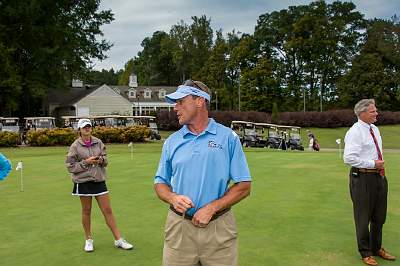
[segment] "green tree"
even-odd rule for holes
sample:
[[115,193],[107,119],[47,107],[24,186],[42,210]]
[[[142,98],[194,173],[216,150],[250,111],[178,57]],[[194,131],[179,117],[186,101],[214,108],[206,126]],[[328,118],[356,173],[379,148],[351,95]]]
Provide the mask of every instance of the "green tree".
[[359,55],[353,60],[351,70],[345,75],[341,79],[338,84],[340,98],[342,107],[351,107],[359,100],[363,98],[375,98],[380,109],[389,110],[400,110],[400,28],[400,24],[394,21],[376,20],[371,21],[367,33],[365,43]]
[[101,71],[93,70],[88,71],[86,75],[85,82],[89,84],[98,85],[106,84],[109,85],[118,85],[118,81],[119,77],[122,73],[122,70],[115,72],[113,68],[109,69],[111,70],[102,69]]
[[225,98],[226,90],[225,81],[225,74],[227,61],[226,57],[227,49],[227,45],[225,40],[222,34],[222,29],[216,32],[217,37],[214,45],[207,61],[203,67],[198,73],[199,79],[206,83],[213,93],[212,102],[212,108],[216,108],[216,98],[218,94],[218,100],[219,110],[225,110]]
[[137,58],[133,59],[133,58],[129,60],[127,61],[129,62],[125,63],[123,71],[120,74],[118,80],[118,85],[123,85],[127,86],[129,83],[129,76],[133,73],[137,73],[135,70],[135,65],[137,65]]
[[307,103],[307,109],[316,110],[321,106],[322,100],[333,101],[337,98],[336,83],[340,76],[347,71],[348,65],[352,58],[359,50],[359,44],[362,36],[360,32],[365,26],[365,22],[359,12],[355,11],[355,5],[351,3],[334,2],[328,5],[323,1],[317,1],[308,5],[294,6],[285,9],[260,16],[254,34],[259,46],[258,52],[260,56],[267,54],[272,56],[275,78],[284,94],[292,96],[286,98],[286,107],[295,110],[303,109],[303,97]]
[[193,57],[191,53],[190,47],[191,39],[190,29],[188,25],[181,20],[178,24],[172,26],[169,35],[172,48],[172,58],[175,65],[177,71],[180,76],[180,83],[183,83],[190,75],[190,68]]
[[114,18],[110,10],[98,11],[100,0],[81,0],[73,1],[61,0],[57,1],[47,0],[38,1],[18,0],[5,0],[0,2],[0,47],[7,55],[4,60],[0,60],[0,69],[7,69],[1,73],[0,79],[11,81],[6,84],[2,83],[2,100],[4,91],[13,91],[13,95],[8,94],[7,98],[17,106],[15,114],[20,116],[45,114],[42,104],[49,89],[56,89],[66,86],[70,81],[72,77],[82,77],[94,59],[102,60],[106,58],[105,53],[112,45],[101,38],[102,34],[100,27],[111,22]]
[[194,16],[192,18],[193,22],[190,26],[190,31],[191,41],[190,45],[192,57],[192,63],[191,70],[193,78],[198,79],[202,79],[199,75],[200,71],[207,61],[210,55],[211,50],[213,42],[213,31],[210,25],[212,19],[206,19],[208,18],[204,15],[200,17]]

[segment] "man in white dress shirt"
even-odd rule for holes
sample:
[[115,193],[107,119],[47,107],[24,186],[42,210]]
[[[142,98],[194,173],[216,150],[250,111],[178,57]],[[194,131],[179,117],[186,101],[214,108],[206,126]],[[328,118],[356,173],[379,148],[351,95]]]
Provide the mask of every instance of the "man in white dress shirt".
[[362,260],[365,264],[374,266],[378,264],[373,256],[375,255],[387,260],[395,260],[395,258],[382,248],[382,228],[386,218],[387,206],[387,199],[388,183],[385,175],[384,162],[382,152],[382,141],[379,130],[373,123],[376,122],[378,113],[373,99],[363,99],[355,105],[354,111],[359,120],[347,131],[345,138],[344,162],[351,166],[350,175],[350,193],[353,204],[354,216],[358,248],[362,258]]

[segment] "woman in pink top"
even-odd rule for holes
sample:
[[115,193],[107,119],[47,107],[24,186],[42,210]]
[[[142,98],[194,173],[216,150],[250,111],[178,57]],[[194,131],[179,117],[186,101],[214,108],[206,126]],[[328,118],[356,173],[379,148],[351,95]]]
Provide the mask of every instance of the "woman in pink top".
[[72,180],[74,184],[72,195],[79,196],[82,207],[82,224],[84,229],[86,240],[84,250],[88,252],[94,251],[91,229],[91,219],[92,197],[95,197],[98,204],[115,239],[114,244],[116,247],[128,250],[134,247],[122,237],[117,227],[115,219],[113,215],[110,203],[109,193],[105,182],[106,176],[106,172],[105,168],[108,163],[105,146],[100,139],[92,136],[92,125],[90,119],[79,119],[78,124],[79,138],[70,146],[66,161],[67,170],[71,173]]

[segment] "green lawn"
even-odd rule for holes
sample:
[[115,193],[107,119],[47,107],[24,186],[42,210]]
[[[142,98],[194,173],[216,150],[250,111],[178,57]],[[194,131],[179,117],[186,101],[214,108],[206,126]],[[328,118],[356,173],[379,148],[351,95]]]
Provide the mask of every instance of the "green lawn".
[[[80,222],[80,200],[70,195],[73,186],[63,164],[67,147],[0,149],[10,159],[15,167],[18,160],[24,161],[25,192],[19,192],[19,172],[14,171],[5,181],[0,182],[1,211],[0,224],[0,265],[161,265],[163,227],[168,207],[158,200],[153,190],[153,176],[156,170],[161,150],[161,142],[157,143],[134,144],[134,157],[131,161],[128,145],[107,145],[109,154],[108,183],[112,199],[112,206],[120,229],[124,236],[136,246],[134,251],[125,251],[114,248],[112,237],[96,204],[92,216],[95,245],[95,252],[88,254],[83,251],[84,237]],[[351,204],[348,189],[347,169],[336,151],[314,152],[273,151],[265,149],[247,148],[246,153],[253,179],[252,193],[250,197],[234,207],[239,231],[239,265],[259,266],[272,265],[342,265],[363,265],[357,252]],[[384,228],[384,246],[393,253],[400,255],[398,226],[400,222],[400,180],[396,177],[400,171],[400,152],[394,151],[385,155],[389,180],[389,201],[387,223]],[[380,265],[397,265],[379,260]],[[321,143],[326,138],[321,136]]]
[[[325,128],[301,128],[301,134],[303,141],[303,145],[308,148],[308,141],[306,129],[310,129],[312,131],[318,140],[321,145],[321,148],[339,148],[335,141],[336,139],[340,138],[342,141],[342,147],[343,149],[344,137],[346,133],[349,128],[331,128],[333,129]],[[384,148],[389,149],[400,149],[400,125],[387,125],[383,126],[379,126],[383,141],[384,145]]]

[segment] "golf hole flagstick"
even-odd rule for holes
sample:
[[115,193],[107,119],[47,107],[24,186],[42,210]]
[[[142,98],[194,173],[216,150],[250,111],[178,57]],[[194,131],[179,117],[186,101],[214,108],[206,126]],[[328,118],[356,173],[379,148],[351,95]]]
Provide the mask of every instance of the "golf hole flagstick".
[[130,142],[128,145],[128,147],[130,147],[131,160],[132,158],[133,160],[133,142]]
[[22,161],[18,162],[18,163],[16,167],[16,171],[20,171],[20,192],[23,192],[24,191],[23,178],[23,162]]

